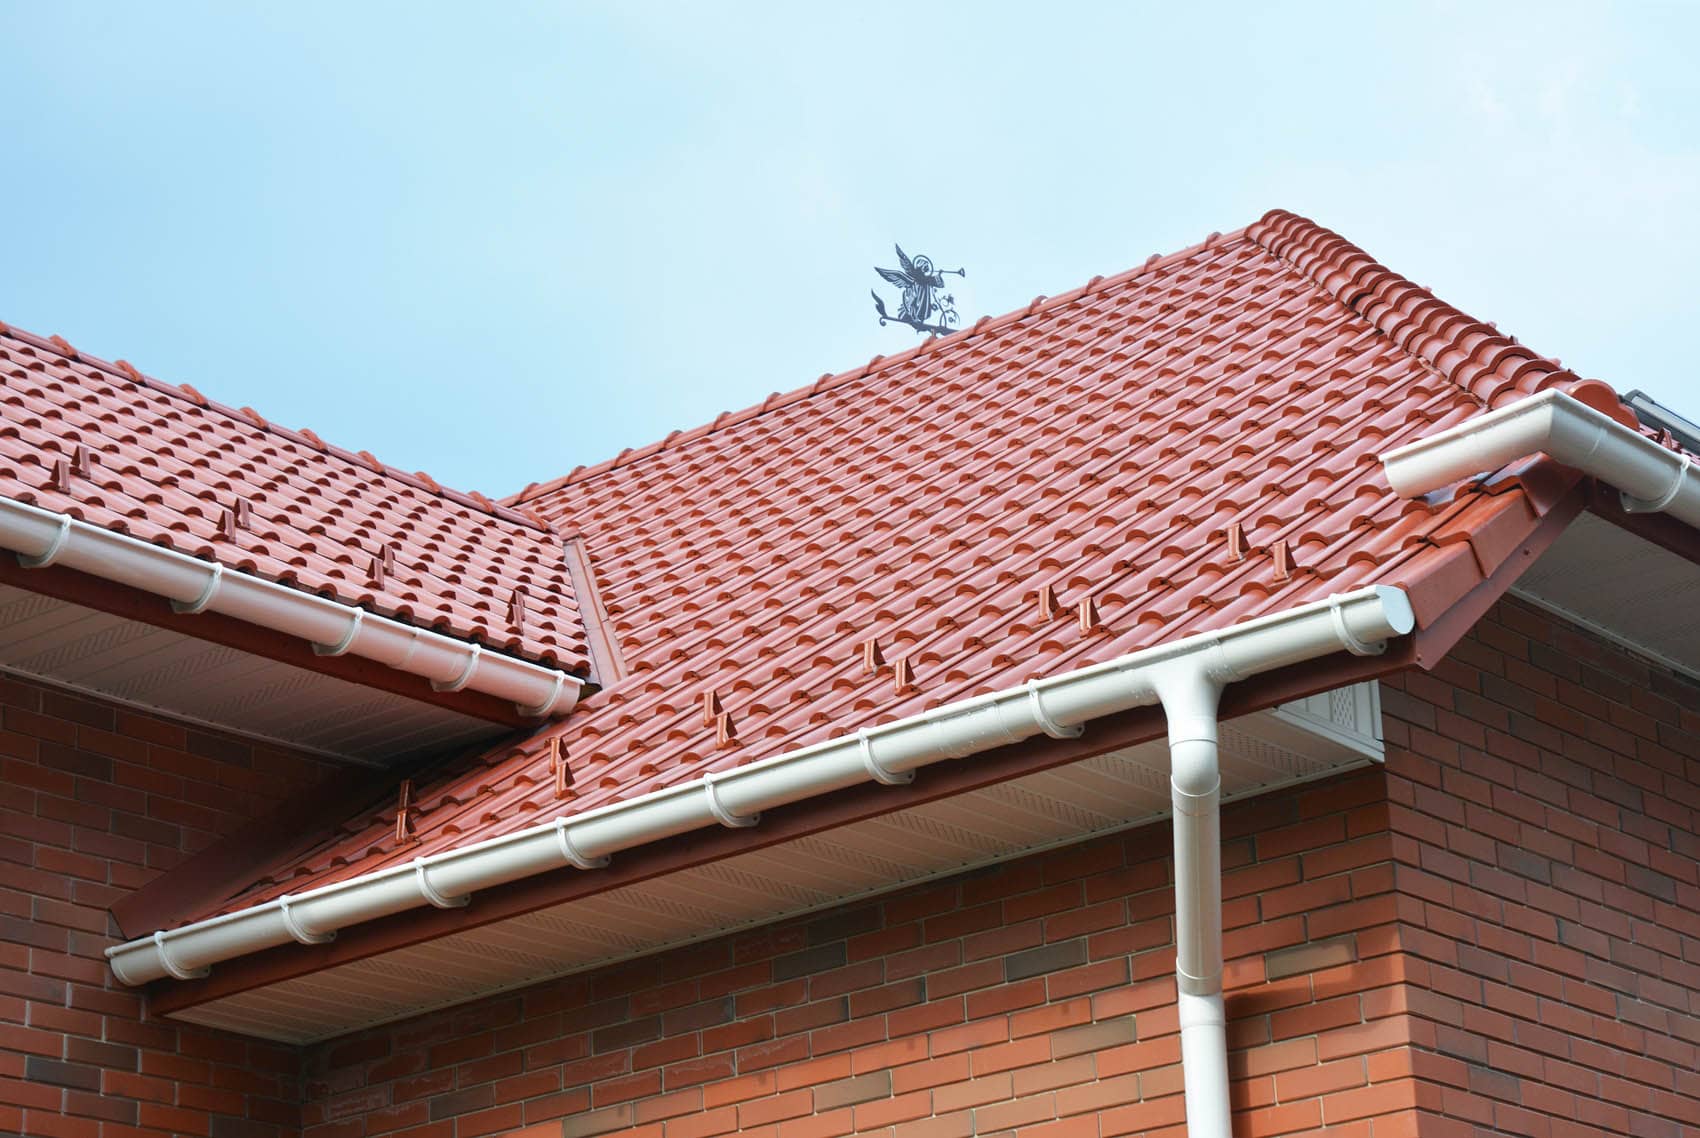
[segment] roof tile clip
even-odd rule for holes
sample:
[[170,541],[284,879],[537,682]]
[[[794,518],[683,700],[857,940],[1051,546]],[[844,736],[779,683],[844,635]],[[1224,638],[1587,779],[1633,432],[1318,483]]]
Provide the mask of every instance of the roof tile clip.
[[1077,605],[1077,615],[1079,631],[1083,634],[1088,634],[1102,626],[1102,619],[1096,601],[1090,594],[1081,598]]
[[377,588],[383,588],[394,567],[394,560],[393,549],[388,543],[380,543],[377,551],[372,558],[369,574],[373,586]]
[[904,656],[896,659],[893,666],[894,686],[895,694],[902,695],[916,688],[912,665],[908,657]]
[[400,782],[398,807],[395,825],[395,839],[398,845],[404,843],[413,836],[413,830],[411,813],[413,808],[412,801],[412,779],[404,779]]
[[1040,620],[1045,621],[1053,619],[1058,611],[1058,601],[1054,584],[1045,584],[1038,587],[1037,598]]
[[1226,537],[1229,558],[1236,562],[1244,560],[1247,554],[1247,548],[1242,524],[1238,522],[1231,522],[1227,528]]
[[548,750],[554,786],[554,796],[557,800],[572,796],[572,774],[565,750],[559,736],[554,736],[549,739]]

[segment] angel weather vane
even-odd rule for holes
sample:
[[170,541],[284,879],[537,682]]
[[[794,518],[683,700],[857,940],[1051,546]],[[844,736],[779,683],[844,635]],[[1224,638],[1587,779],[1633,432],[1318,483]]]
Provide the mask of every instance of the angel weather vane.
[[939,295],[944,287],[943,275],[965,276],[965,269],[936,271],[928,256],[918,255],[912,259],[895,246],[901,269],[876,268],[876,272],[887,282],[903,290],[900,311],[895,315],[890,314],[878,292],[872,292],[881,327],[892,321],[908,324],[919,332],[945,335],[950,333],[959,320],[955,305],[955,297],[949,294]]

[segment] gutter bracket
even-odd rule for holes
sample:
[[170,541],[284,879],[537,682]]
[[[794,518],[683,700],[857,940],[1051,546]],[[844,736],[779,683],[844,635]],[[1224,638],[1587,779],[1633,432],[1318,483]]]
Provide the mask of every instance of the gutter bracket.
[[455,692],[463,689],[471,679],[480,659],[482,648],[480,644],[473,642],[462,671],[454,680],[446,682],[432,681],[432,689],[440,692]]
[[199,614],[206,610],[216,595],[222,583],[224,568],[222,564],[216,563],[211,566],[211,573],[201,592],[194,600],[189,602],[171,601],[171,608],[176,612],[184,614]]
[[363,609],[355,608],[353,612],[353,616],[348,630],[335,645],[328,646],[315,643],[312,647],[315,654],[325,656],[340,656],[348,652],[361,630],[365,613]]
[[295,941],[302,944],[321,944],[334,940],[336,935],[334,931],[323,933],[311,933],[300,924],[289,907],[295,898],[286,893],[278,899],[278,907],[285,927]]
[[427,862],[422,856],[413,860],[416,883],[422,896],[433,906],[440,909],[465,908],[470,902],[471,898],[470,894],[453,897],[445,896],[430,884],[427,875]]
[[1068,739],[1079,738],[1085,732],[1085,725],[1064,726],[1053,719],[1043,705],[1040,688],[1037,680],[1030,680],[1026,686],[1028,697],[1029,712],[1033,720],[1047,736],[1056,739]]
[[1677,498],[1694,463],[1693,456],[1683,454],[1680,458],[1680,464],[1668,490],[1658,499],[1642,499],[1620,492],[1621,503],[1626,513],[1662,513]]
[[1360,640],[1351,630],[1346,620],[1343,606],[1344,598],[1339,594],[1331,594],[1327,601],[1334,630],[1344,648],[1355,656],[1371,656],[1383,654],[1386,648],[1386,641],[1368,642]]
[[609,858],[605,856],[595,858],[589,857],[579,850],[569,832],[567,817],[558,817],[554,824],[555,835],[561,854],[568,864],[585,871],[606,867],[609,863]]
[[713,773],[704,775],[702,780],[709,811],[716,821],[721,825],[728,828],[746,828],[758,825],[761,814],[741,815],[730,812],[720,800],[718,790],[718,779]]
[[516,708],[522,716],[529,718],[542,718],[558,699],[565,685],[566,679],[565,673],[557,671],[554,685],[549,695],[536,705],[524,706],[516,704]]
[[17,559],[20,565],[26,568],[43,568],[52,566],[65,548],[72,530],[72,518],[68,515],[60,515],[55,536],[45,551],[37,556],[18,555]]
[[862,765],[870,778],[879,783],[889,786],[904,785],[912,782],[915,776],[915,771],[895,772],[880,764],[873,754],[871,738],[866,728],[857,731],[857,737]]
[[185,969],[172,959],[167,948],[165,931],[161,930],[154,933],[152,939],[161,967],[174,979],[182,981],[204,978],[210,974],[210,967],[203,967],[196,969]]

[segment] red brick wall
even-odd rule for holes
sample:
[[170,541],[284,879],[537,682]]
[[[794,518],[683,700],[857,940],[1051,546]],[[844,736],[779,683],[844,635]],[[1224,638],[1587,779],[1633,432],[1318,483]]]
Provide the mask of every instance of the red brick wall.
[[0,1053],[0,1133],[80,1136],[182,1133],[220,1138],[271,1138],[298,1132],[300,1058],[288,1049],[144,1017],[140,997],[112,980],[101,951],[118,938],[106,910],[112,902],[324,774],[321,762],[0,675]]
[[1663,1136],[1700,1134],[1700,687],[1519,603],[1500,604],[1434,675],[1410,674],[1385,685],[1393,843],[1413,1012],[1426,1027],[1424,1045],[1411,1056],[1426,1097],[1446,1118],[1424,1133],[1465,1134],[1472,1130],[1569,1138],[1608,1134]]
[[[726,938],[324,1045],[309,1056],[305,1134],[326,1138],[397,1133],[467,1137],[537,1126],[546,1134],[703,1138],[736,1131],[783,1138],[869,1133],[896,1138],[950,1138],[1008,1132],[1040,1138],[1183,1132],[1166,826],[1042,855],[869,903]],[[1369,771],[1230,808],[1225,855],[1234,1058],[1240,1104],[1260,1106],[1243,1133],[1269,1134],[1396,1111],[1414,1099],[1407,1065],[1398,1058],[1408,1035],[1381,772]]]

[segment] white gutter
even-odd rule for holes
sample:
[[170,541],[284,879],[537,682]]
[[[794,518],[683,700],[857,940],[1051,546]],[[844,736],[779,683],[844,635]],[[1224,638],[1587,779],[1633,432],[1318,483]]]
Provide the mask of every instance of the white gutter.
[[562,716],[575,705],[583,682],[562,671],[482,649],[479,645],[408,625],[315,594],[281,585],[179,552],[10,499],[0,498],[0,548],[12,550],[27,569],[61,565],[166,598],[179,613],[214,612],[309,641],[321,655],[356,655],[426,679],[439,691],[471,690],[513,702],[523,716],[544,717]]
[[1691,457],[1671,451],[1563,392],[1548,390],[1381,456],[1390,485],[1402,497],[1417,497],[1469,477],[1497,470],[1518,459],[1542,453],[1609,484],[1621,492],[1624,509],[1630,512],[1663,512],[1700,529],[1700,470]]
[[866,782],[907,783],[919,768],[1043,735],[1077,737],[1090,719],[1161,702],[1170,723],[1177,898],[1177,962],[1189,1133],[1196,1138],[1230,1138],[1223,1011],[1216,710],[1224,684],[1340,651],[1370,656],[1415,626],[1409,601],[1398,588],[1371,587],[956,704],[551,822],[109,948],[107,954],[116,977],[127,985],[203,976],[213,964],[290,942],[317,943],[352,925],[423,906],[454,907],[467,904],[474,892],[569,866],[587,870],[604,866],[612,854],[712,825],[739,827],[757,824],[761,812]]

